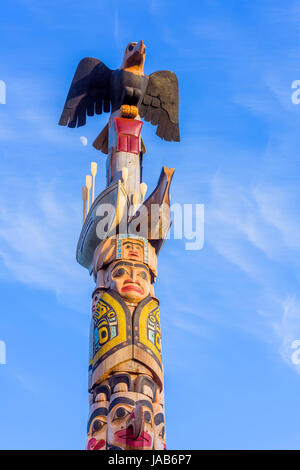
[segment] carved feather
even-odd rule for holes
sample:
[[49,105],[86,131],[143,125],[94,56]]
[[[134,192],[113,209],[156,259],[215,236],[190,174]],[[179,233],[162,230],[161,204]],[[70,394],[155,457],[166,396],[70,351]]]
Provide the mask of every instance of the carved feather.
[[110,79],[112,71],[100,60],[93,58],[84,58],[79,63],[72,81],[63,111],[59,121],[59,125],[71,127],[71,128],[83,126],[86,122],[86,116],[92,116],[96,113],[99,114],[110,111],[110,100],[109,89]]

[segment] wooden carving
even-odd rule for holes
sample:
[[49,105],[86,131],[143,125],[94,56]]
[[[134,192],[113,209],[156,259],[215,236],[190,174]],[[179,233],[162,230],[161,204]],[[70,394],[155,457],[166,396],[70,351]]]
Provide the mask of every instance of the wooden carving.
[[73,128],[85,125],[87,115],[91,116],[105,112],[116,112],[124,105],[123,112],[124,117],[135,118],[138,114],[146,120],[157,126],[157,135],[163,139],[179,141],[178,112],[178,84],[176,75],[169,71],[159,71],[148,76],[142,73],[146,55],[146,48],[143,41],[129,43],[126,47],[122,65],[118,70],[112,70],[99,60],[94,58],[86,58],[81,60],[75,73],[59,123]]
[[83,224],[76,251],[77,261],[89,270],[95,281],[95,288],[92,297],[92,313],[90,335],[89,379],[90,411],[88,420],[86,448],[90,450],[121,449],[166,449],[164,406],[164,389],[159,302],[155,295],[154,284],[157,277],[157,256],[166,238],[170,225],[170,206],[169,191],[174,169],[163,167],[157,186],[147,199],[147,185],[142,180],[142,159],[146,150],[141,135],[143,123],[141,117],[157,126],[157,135],[163,139],[179,141],[178,110],[178,82],[175,74],[168,71],[156,72],[148,76],[143,73],[146,50],[144,42],[131,42],[126,48],[123,61],[119,69],[113,71],[97,59],[87,58],[80,61],[74,76],[59,123],[70,127],[83,126],[86,122],[86,117],[111,111],[108,123],[93,143],[95,147],[107,154],[106,174],[107,186],[96,198],[94,193],[97,164],[93,161],[91,167],[92,177],[88,175],[82,192],[84,205]]

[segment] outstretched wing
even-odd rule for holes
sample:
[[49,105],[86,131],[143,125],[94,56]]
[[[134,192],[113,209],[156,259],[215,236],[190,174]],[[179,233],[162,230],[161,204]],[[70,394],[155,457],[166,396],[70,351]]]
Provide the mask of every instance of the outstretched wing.
[[91,116],[95,114],[101,114],[103,109],[104,112],[110,112],[110,105],[109,84],[112,71],[103,63],[97,59],[93,58],[84,58],[79,63],[72,82],[70,88],[62,114],[59,121],[59,125],[68,126],[72,128],[85,125],[86,121],[86,115]]
[[180,141],[178,115],[178,81],[176,76],[173,72],[167,71],[159,71],[150,75],[146,91],[141,104],[139,108],[140,114],[146,121],[151,121],[152,125],[157,125],[157,129],[156,134],[163,139],[170,141]]

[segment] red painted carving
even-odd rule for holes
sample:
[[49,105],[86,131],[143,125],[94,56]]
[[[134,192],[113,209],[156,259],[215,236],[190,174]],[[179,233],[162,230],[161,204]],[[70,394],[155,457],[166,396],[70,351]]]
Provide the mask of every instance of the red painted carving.
[[139,139],[143,123],[138,120],[122,118],[114,118],[115,123],[117,132],[117,145],[116,152],[121,151],[139,154]]

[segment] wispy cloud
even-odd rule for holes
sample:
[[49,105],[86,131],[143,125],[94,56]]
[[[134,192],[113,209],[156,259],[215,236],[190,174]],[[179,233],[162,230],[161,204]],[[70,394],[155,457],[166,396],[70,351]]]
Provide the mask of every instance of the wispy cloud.
[[[11,76],[6,78],[8,91],[9,102],[0,109],[3,116],[0,128],[0,140],[33,143],[38,141],[51,142],[52,145],[57,143],[66,145],[72,143],[72,136],[67,133],[63,133],[57,124],[58,120],[58,112],[53,108],[53,94],[44,91],[51,89],[52,84],[40,78],[24,76],[16,77]],[[31,87],[33,82],[35,82],[35,87]]]
[[[206,211],[207,217],[206,242],[229,262],[233,264],[256,285],[256,291],[257,301],[252,316],[247,318],[245,324],[248,329],[272,343],[277,343],[279,352],[285,361],[291,365],[291,344],[293,340],[300,339],[300,305],[297,295],[299,281],[298,270],[299,272],[300,250],[299,237],[300,225],[299,214],[296,210],[298,203],[297,194],[292,190],[288,191],[278,187],[257,185],[241,186],[216,174],[211,183],[211,198]],[[250,287],[248,294],[246,281],[244,287],[247,299],[250,294]],[[258,330],[257,324],[263,327],[264,332]]]
[[68,303],[71,307],[80,309],[83,304],[82,300],[88,299],[88,273],[76,263],[75,256],[77,237],[80,231],[80,211],[77,202],[57,194],[55,184],[50,182],[39,181],[29,190],[23,185],[22,181],[14,181],[11,187],[17,188],[22,197],[11,200],[7,197],[7,192],[2,187],[1,198],[0,223],[0,255],[3,265],[9,272],[12,278],[26,284],[49,290],[55,293],[61,301]]
[[[282,259],[282,253],[286,254],[288,250],[300,250],[300,244],[298,235],[300,228],[299,212],[297,211],[298,197],[292,188],[288,189],[282,187],[258,184],[260,185],[246,186],[221,177],[217,173],[211,182],[211,196],[207,218],[208,228],[213,227],[208,238],[222,253],[225,247],[221,240],[225,241],[227,235],[237,238],[238,244],[247,243],[249,249],[254,248],[260,251],[262,255],[274,260]],[[221,236],[214,230],[217,226],[222,226]],[[231,244],[232,251],[236,249],[236,245]]]

